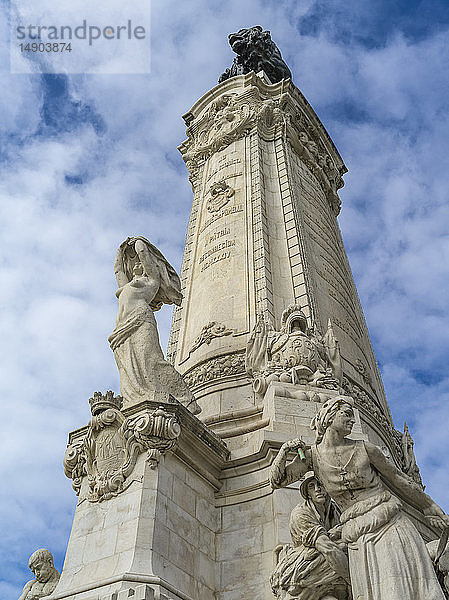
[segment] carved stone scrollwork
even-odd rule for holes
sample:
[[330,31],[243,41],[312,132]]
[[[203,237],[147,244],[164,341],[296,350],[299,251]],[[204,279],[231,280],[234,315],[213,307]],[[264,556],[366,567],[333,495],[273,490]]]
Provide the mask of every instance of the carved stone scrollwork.
[[356,370],[360,373],[362,377],[365,382],[366,383],[370,385],[372,384],[371,377],[370,375],[367,367],[363,361],[359,359],[357,359],[355,365]]
[[179,148],[192,177],[196,178],[200,165],[211,155],[248,134],[251,129],[258,124],[265,128],[272,128],[279,124],[284,122],[283,114],[279,107],[279,103],[271,99],[262,99],[258,87],[252,86],[240,94],[234,93],[224,94],[213,101],[208,110],[198,117],[190,121],[187,130],[188,138]]
[[80,440],[69,446],[66,451],[63,462],[64,470],[65,475],[72,480],[72,486],[77,495],[79,494],[83,477],[87,475],[86,466],[86,456],[84,450],[84,440]]
[[227,146],[233,141],[241,137],[252,128],[255,113],[249,102],[242,102],[242,98],[236,94],[224,94],[214,101],[206,113],[197,124],[193,125],[187,129],[188,139],[181,148],[184,160],[188,166],[204,160],[223,147]]
[[189,387],[192,389],[202,384],[215,380],[230,376],[243,375],[245,372],[245,355],[242,353],[233,353],[210,359],[201,363],[183,375],[184,379]]
[[73,480],[72,486],[78,495],[83,477],[87,475],[90,489],[88,499],[93,502],[106,500],[121,493],[132,482],[131,475],[140,454],[147,451],[147,458],[155,468],[162,454],[173,447],[180,433],[180,426],[175,416],[168,413],[161,407],[155,411],[144,413],[127,419],[121,411],[122,397],[114,397],[112,392],[107,392],[105,396],[97,391],[90,400],[92,415],[86,436],[68,447],[64,459],[64,469],[66,476]]
[[219,337],[228,336],[233,334],[234,330],[227,328],[224,324],[213,321],[204,326],[201,331],[199,335],[196,339],[190,351],[192,352],[199,348],[203,343],[210,344],[213,339]]
[[299,155],[315,176],[325,192],[333,212],[338,216],[341,206],[341,202],[337,194],[337,190],[343,186],[343,181],[339,172],[329,155],[324,152],[313,139],[311,135],[302,130],[297,134],[296,145]]

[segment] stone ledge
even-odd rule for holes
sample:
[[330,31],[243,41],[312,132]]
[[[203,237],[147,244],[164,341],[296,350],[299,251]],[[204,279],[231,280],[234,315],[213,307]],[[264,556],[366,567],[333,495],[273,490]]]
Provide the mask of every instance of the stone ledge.
[[[126,600],[130,598],[133,600],[165,600],[198,600],[176,590],[172,585],[163,579],[154,575],[146,575],[134,573],[125,573],[120,576],[106,579],[92,586],[87,585],[59,594],[57,592],[57,587],[54,593],[46,597],[46,600]],[[128,586],[124,589],[106,589],[121,583]],[[85,594],[90,594],[94,592],[94,596]],[[150,586],[156,586],[156,589]]]
[[[222,468],[229,458],[230,453],[222,439],[211,430],[185,407],[174,398],[170,397],[168,402],[145,400],[138,404],[122,409],[124,416],[129,417],[137,416],[140,412],[157,410],[161,406],[168,412],[175,415],[178,419],[181,426],[181,433],[177,443],[172,452],[191,467],[200,475],[207,480],[218,490],[221,486],[219,479]],[[69,435],[69,444],[79,441],[87,434],[88,425],[73,431]]]

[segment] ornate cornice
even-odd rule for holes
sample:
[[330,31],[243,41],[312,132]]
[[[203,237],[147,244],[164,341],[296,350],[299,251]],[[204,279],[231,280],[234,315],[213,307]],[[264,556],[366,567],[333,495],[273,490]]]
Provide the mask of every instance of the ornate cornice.
[[[319,182],[335,214],[339,213],[341,204],[337,191],[344,185],[342,177],[346,169],[327,132],[303,96],[291,82],[284,82],[271,86],[266,85],[261,79],[253,74],[242,77],[245,84],[243,88],[237,84],[233,90],[229,85],[222,84],[207,94],[192,110],[185,118],[188,125],[186,133],[188,137],[179,148],[190,174],[190,179],[193,186],[197,185],[200,166],[213,154],[246,135],[256,127],[262,139],[272,139],[279,134],[288,138],[291,145]],[[222,94],[218,95],[221,86]],[[209,95],[209,102],[205,101]]]
[[[65,475],[72,479],[72,486],[77,494],[79,494],[83,478],[88,476],[89,490],[88,499],[93,502],[106,500],[121,493],[132,482],[130,477],[140,454],[146,451],[148,460],[154,469],[163,454],[174,446],[181,430],[177,418],[160,407],[153,412],[145,411],[134,417],[126,418],[118,408],[108,408],[92,417],[85,436],[68,446],[63,462]],[[96,392],[97,400],[101,394]]]
[[275,101],[271,99],[263,99],[257,86],[252,86],[241,93],[226,93],[213,100],[207,110],[197,118],[193,118],[186,131],[188,139],[179,146],[180,151],[192,177],[195,178],[201,163],[206,160],[216,152],[248,134],[254,126],[259,125],[266,130],[270,130],[276,125],[282,122],[282,116]]

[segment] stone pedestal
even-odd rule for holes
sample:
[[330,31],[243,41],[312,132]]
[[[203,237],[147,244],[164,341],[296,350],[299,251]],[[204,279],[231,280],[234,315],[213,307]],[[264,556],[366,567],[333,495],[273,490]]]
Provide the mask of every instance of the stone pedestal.
[[[156,465],[145,452],[140,453],[127,486],[121,493],[103,501],[91,502],[88,476],[83,477],[61,579],[50,600],[118,600],[132,594],[133,599],[179,600],[216,599],[215,560],[215,538],[221,524],[213,495],[222,487],[218,477],[228,454],[224,444],[180,404],[167,404],[163,407],[167,414],[175,415],[182,431],[175,447],[160,458]],[[159,408],[158,404],[145,402],[122,411],[125,417],[132,418]],[[69,442],[72,446],[86,437],[89,428],[85,427],[70,434]]]

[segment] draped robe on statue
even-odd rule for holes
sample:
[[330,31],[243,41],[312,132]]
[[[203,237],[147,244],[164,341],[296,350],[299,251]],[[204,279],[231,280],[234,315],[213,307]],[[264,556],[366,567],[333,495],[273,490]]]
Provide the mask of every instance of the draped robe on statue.
[[271,584],[274,592],[278,598],[305,600],[319,600],[327,594],[332,593],[342,600],[347,598],[347,586],[344,580],[336,574],[324,557],[316,548],[316,540],[323,535],[328,535],[329,530],[338,524],[338,518],[333,503],[329,504],[324,521],[322,521],[318,512],[310,498],[299,504],[293,509],[290,520],[290,531],[293,544],[285,545],[279,556],[279,561],[271,577]]
[[[116,360],[120,376],[120,388],[125,404],[134,404],[148,398],[154,393],[163,392],[168,393],[185,405],[196,415],[200,410],[191,392],[180,374],[165,359],[160,345],[154,311],[159,309],[163,303],[180,304],[182,298],[179,279],[176,273],[163,256],[147,239],[139,237],[126,240],[120,247],[116,258],[115,269],[118,282],[120,286],[116,293],[119,301],[119,309],[115,328],[108,339]],[[133,274],[132,270],[137,265],[142,274]],[[135,252],[135,244],[139,242],[139,252]]]
[[312,446],[312,458],[314,471],[328,493],[343,511],[340,517],[342,525],[342,540],[348,544],[349,562],[353,596],[353,600],[445,600],[443,592],[437,580],[429,553],[422,538],[412,523],[402,511],[400,501],[387,490],[376,471],[372,467],[363,441],[356,441],[350,459],[342,469],[326,462],[320,455],[319,446]]

